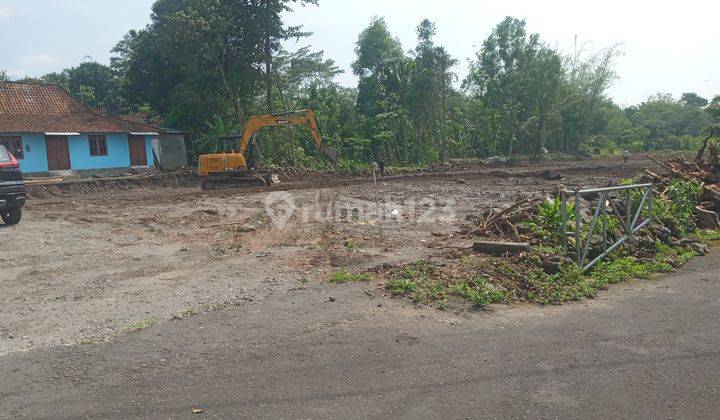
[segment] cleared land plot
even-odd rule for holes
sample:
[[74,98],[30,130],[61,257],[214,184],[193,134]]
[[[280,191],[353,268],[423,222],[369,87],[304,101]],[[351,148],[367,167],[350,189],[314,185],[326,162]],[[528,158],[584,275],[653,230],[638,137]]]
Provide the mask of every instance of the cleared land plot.
[[[448,248],[470,246],[446,235],[456,232],[469,214],[511,203],[523,196],[556,190],[559,184],[570,186],[596,185],[641,173],[649,163],[639,157],[626,166],[620,159],[556,162],[505,169],[489,168],[463,168],[459,173],[425,174],[380,180],[379,191],[390,219],[383,221],[381,237],[374,214],[375,189],[367,180],[329,178],[301,180],[282,185],[277,191],[239,190],[204,193],[194,188],[142,188],[49,195],[31,200],[22,224],[15,228],[0,227],[0,261],[3,292],[0,296],[0,354],[56,345],[99,342],[157,324],[232,305],[260,304],[263,299],[327,280],[339,270],[367,270],[386,264],[400,264],[443,255]],[[268,200],[282,217],[282,194],[288,194],[299,210],[282,229],[272,223],[266,212]],[[547,168],[564,177],[560,181],[547,181],[537,175]],[[335,209],[347,205],[348,209],[341,209],[331,221],[323,219],[328,206]],[[370,209],[364,215],[353,209],[355,205]]]

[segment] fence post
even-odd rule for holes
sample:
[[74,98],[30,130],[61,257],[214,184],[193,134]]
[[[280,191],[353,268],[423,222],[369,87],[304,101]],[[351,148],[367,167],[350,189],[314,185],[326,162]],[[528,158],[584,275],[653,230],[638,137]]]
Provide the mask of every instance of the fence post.
[[560,236],[562,239],[563,248],[567,251],[568,244],[567,237],[567,233],[568,231],[567,226],[568,222],[567,205],[567,194],[565,190],[561,188],[560,192],[561,206],[562,219]]
[[632,212],[632,208],[631,191],[627,189],[626,194],[626,225],[628,229],[628,231],[631,231]]
[[608,193],[603,193],[601,201],[602,201],[602,206],[603,239],[603,252],[607,252],[607,209]]
[[582,266],[583,258],[582,251],[581,236],[580,231],[581,227],[580,204],[581,202],[580,191],[576,189],[575,194],[575,232],[576,244],[575,242],[577,257],[578,265]]

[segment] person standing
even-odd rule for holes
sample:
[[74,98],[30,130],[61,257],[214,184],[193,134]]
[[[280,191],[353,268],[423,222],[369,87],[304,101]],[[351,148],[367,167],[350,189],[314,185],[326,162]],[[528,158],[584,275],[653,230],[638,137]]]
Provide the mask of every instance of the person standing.
[[625,149],[623,152],[624,163],[627,164],[629,162],[630,154],[629,150]]

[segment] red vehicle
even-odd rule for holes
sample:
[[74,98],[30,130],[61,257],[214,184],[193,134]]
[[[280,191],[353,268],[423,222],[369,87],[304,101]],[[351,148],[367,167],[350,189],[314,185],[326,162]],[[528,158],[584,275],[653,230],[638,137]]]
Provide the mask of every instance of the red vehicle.
[[20,222],[22,215],[22,209],[26,200],[26,188],[23,181],[23,176],[17,159],[0,143],[0,217],[6,225],[15,225]]

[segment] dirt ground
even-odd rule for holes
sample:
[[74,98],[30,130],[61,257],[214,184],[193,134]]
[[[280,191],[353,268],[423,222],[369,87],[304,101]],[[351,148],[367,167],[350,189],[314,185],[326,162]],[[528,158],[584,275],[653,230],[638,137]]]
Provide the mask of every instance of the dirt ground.
[[[0,355],[61,345],[102,342],[146,327],[234,305],[256,305],[268,297],[322,283],[336,270],[364,270],[382,265],[409,262],[446,252],[447,248],[470,245],[453,236],[467,216],[484,209],[506,205],[522,197],[555,190],[560,186],[601,186],[612,180],[639,174],[651,163],[638,155],[627,166],[619,159],[553,162],[509,168],[466,167],[454,172],[407,175],[380,179],[377,204],[374,185],[366,179],[335,179],[328,177],[295,181],[267,190],[236,190],[203,192],[193,187],[165,188],[138,186],[131,188],[37,194],[28,203],[22,223],[16,227],[0,226],[0,339]],[[549,182],[540,176],[545,169],[563,179]],[[290,203],[297,209],[282,227],[275,222],[284,222]],[[378,227],[377,208],[384,215]]]

